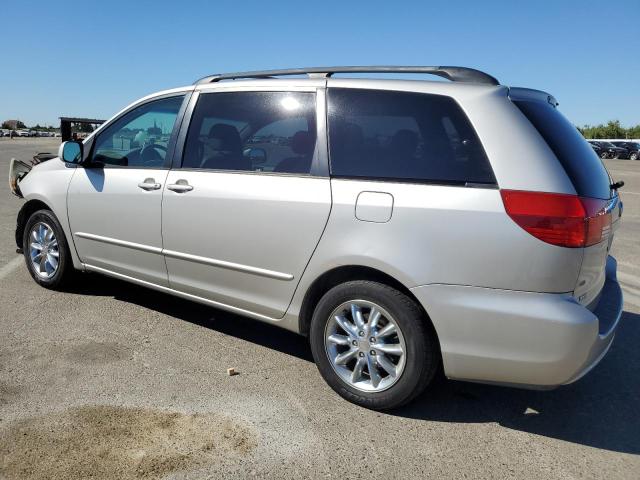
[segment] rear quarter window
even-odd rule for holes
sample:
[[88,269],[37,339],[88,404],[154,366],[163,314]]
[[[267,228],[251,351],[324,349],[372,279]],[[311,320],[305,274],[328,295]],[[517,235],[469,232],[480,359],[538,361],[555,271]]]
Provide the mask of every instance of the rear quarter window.
[[589,144],[574,126],[551,104],[537,100],[516,100],[514,103],[538,131],[554,153],[572,182],[578,195],[593,198],[607,199],[611,198],[610,178],[605,166]]
[[445,96],[407,92],[354,89],[330,88],[328,92],[329,141],[331,174],[338,177],[363,178],[455,184],[473,183],[495,185],[495,178],[483,148],[475,132],[463,111],[453,99]]

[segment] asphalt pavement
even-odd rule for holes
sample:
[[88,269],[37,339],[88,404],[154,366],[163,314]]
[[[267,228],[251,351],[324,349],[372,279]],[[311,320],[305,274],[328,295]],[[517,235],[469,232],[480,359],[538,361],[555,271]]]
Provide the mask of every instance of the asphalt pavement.
[[[613,347],[599,366],[580,381],[553,391],[532,391],[441,380],[410,406],[390,413],[376,413],[343,401],[325,384],[314,366],[306,339],[277,328],[115,280],[88,274],[69,292],[53,292],[35,285],[14,248],[15,216],[23,201],[11,195],[6,179],[10,157],[28,159],[37,152],[56,151],[60,139],[0,139],[0,223],[0,478],[87,478],[91,473],[99,478],[401,478],[636,479],[640,477],[640,259],[640,161],[612,160],[605,162],[615,180],[623,180],[624,224],[617,233],[612,253],[619,261],[619,275],[625,294],[625,312]],[[226,375],[231,366],[240,374]]]

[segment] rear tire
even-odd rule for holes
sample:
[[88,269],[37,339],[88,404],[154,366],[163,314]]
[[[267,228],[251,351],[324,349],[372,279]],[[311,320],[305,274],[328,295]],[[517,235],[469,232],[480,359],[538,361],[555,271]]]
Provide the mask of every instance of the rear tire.
[[609,156],[607,152],[603,151],[602,153],[601,151],[600,158],[603,159],[607,159]]
[[439,344],[434,330],[415,301],[394,288],[373,281],[350,281],[332,288],[318,302],[313,315],[310,331],[310,343],[315,362],[322,376],[332,389],[348,401],[375,410],[385,410],[395,408],[410,402],[424,390],[434,377],[440,362]]
[[33,279],[40,285],[46,288],[57,290],[63,289],[69,285],[75,272],[67,242],[62,227],[53,212],[43,209],[33,213],[26,222],[23,234],[23,251],[27,268]]
[[638,160],[638,152],[631,152],[629,158],[631,160]]

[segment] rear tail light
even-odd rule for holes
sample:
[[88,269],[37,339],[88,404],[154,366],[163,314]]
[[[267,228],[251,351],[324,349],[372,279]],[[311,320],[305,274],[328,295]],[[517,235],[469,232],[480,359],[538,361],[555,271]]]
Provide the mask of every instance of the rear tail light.
[[559,246],[573,248],[585,247],[599,243],[609,237],[612,222],[611,213],[607,209],[609,201],[605,200],[581,197],[576,195],[510,190],[501,190],[501,195],[507,214],[522,228],[535,237],[547,243]]

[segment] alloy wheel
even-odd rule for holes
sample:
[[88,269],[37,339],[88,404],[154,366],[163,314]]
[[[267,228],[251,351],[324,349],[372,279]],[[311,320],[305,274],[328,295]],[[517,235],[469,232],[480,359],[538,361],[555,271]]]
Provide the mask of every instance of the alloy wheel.
[[53,277],[58,270],[59,262],[59,251],[58,242],[51,226],[43,222],[37,222],[32,228],[29,235],[29,252],[30,258],[34,272],[40,277],[44,279],[49,279]]
[[353,388],[367,392],[378,392],[386,390],[396,383],[403,373],[406,359],[406,346],[403,334],[394,318],[384,309],[375,303],[363,300],[352,300],[342,304],[334,310],[326,325],[325,332],[325,351],[334,370],[343,381]]

